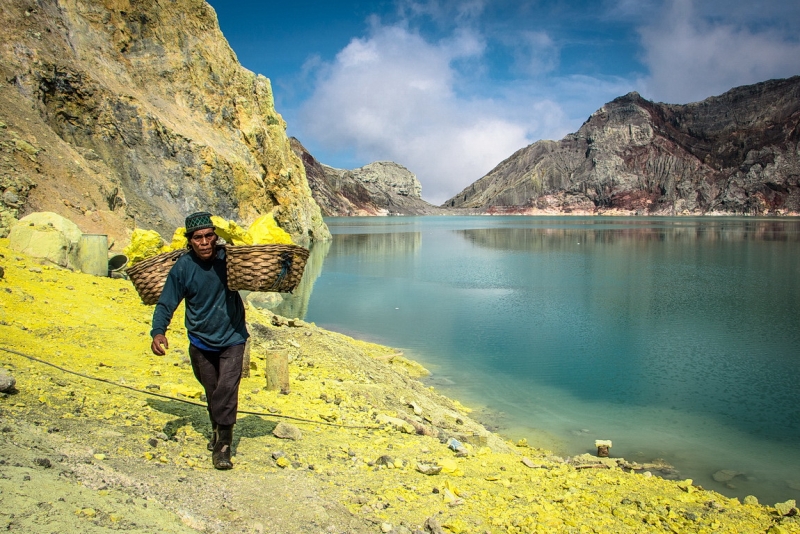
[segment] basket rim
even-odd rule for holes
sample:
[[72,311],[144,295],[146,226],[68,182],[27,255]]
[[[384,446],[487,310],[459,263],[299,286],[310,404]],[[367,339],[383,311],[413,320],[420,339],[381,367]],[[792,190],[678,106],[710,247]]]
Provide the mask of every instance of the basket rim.
[[127,268],[125,270],[128,275],[134,274],[134,275],[155,265],[163,262],[174,257],[179,257],[187,253],[189,249],[183,249],[181,250],[177,250],[165,252],[142,260]]
[[230,244],[222,245],[222,247],[229,251],[239,252],[249,250],[264,250],[276,248],[281,248],[307,250],[306,248],[298,245],[292,244],[269,243],[265,244],[239,245],[232,245]]

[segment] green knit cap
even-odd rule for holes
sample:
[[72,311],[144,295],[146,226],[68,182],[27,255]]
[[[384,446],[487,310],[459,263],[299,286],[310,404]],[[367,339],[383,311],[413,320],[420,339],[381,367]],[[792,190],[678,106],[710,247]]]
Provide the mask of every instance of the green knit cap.
[[214,225],[211,220],[211,214],[207,212],[197,212],[186,217],[185,224],[185,230],[187,235],[197,230],[209,228],[214,228]]

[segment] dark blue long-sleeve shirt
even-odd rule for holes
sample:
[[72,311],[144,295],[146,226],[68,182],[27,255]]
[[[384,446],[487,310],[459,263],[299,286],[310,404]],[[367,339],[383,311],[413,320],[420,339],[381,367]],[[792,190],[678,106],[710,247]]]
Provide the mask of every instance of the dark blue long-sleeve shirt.
[[244,305],[238,292],[229,290],[227,286],[226,259],[224,248],[218,248],[212,261],[203,261],[190,251],[179,258],[170,271],[161,295],[155,307],[152,324],[151,337],[165,333],[175,311],[181,301],[185,299],[185,325],[190,337],[195,338],[208,348],[219,350],[235,345],[245,343],[249,335],[246,328]]

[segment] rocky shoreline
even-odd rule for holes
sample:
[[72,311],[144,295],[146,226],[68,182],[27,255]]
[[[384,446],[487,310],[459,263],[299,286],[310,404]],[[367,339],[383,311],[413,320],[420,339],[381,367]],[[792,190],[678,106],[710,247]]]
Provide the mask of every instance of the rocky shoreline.
[[[800,532],[800,523],[794,501],[766,506],[749,497],[742,502],[696,486],[690,480],[670,481],[651,475],[658,466],[624,465],[624,460],[584,455],[567,461],[524,441],[511,443],[473,420],[468,409],[419,381],[426,371],[391,348],[357,340],[304,323],[248,308],[248,321],[253,338],[249,376],[242,380],[233,471],[214,471],[205,445],[209,428],[200,390],[191,372],[184,344],[185,332],[179,325],[169,332],[172,348],[164,358],[149,353],[149,323],[153,308],[142,305],[129,281],[90,276],[42,263],[7,248],[7,239],[0,240],[0,362],[17,383],[0,401],[0,526],[12,531],[149,532],[453,532],[772,532]],[[290,391],[286,394],[265,389],[265,351],[282,349],[289,354]]]

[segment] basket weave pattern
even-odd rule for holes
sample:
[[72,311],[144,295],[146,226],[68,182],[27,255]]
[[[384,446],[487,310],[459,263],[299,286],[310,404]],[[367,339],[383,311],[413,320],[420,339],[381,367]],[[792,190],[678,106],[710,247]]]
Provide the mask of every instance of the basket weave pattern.
[[307,249],[294,245],[272,244],[254,245],[226,246],[228,288],[232,290],[244,290],[266,292],[292,292],[300,282],[309,253]]
[[127,273],[144,304],[149,305],[156,304],[163,289],[168,273],[179,257],[180,257],[188,251],[184,249],[160,254],[142,261],[127,269]]

